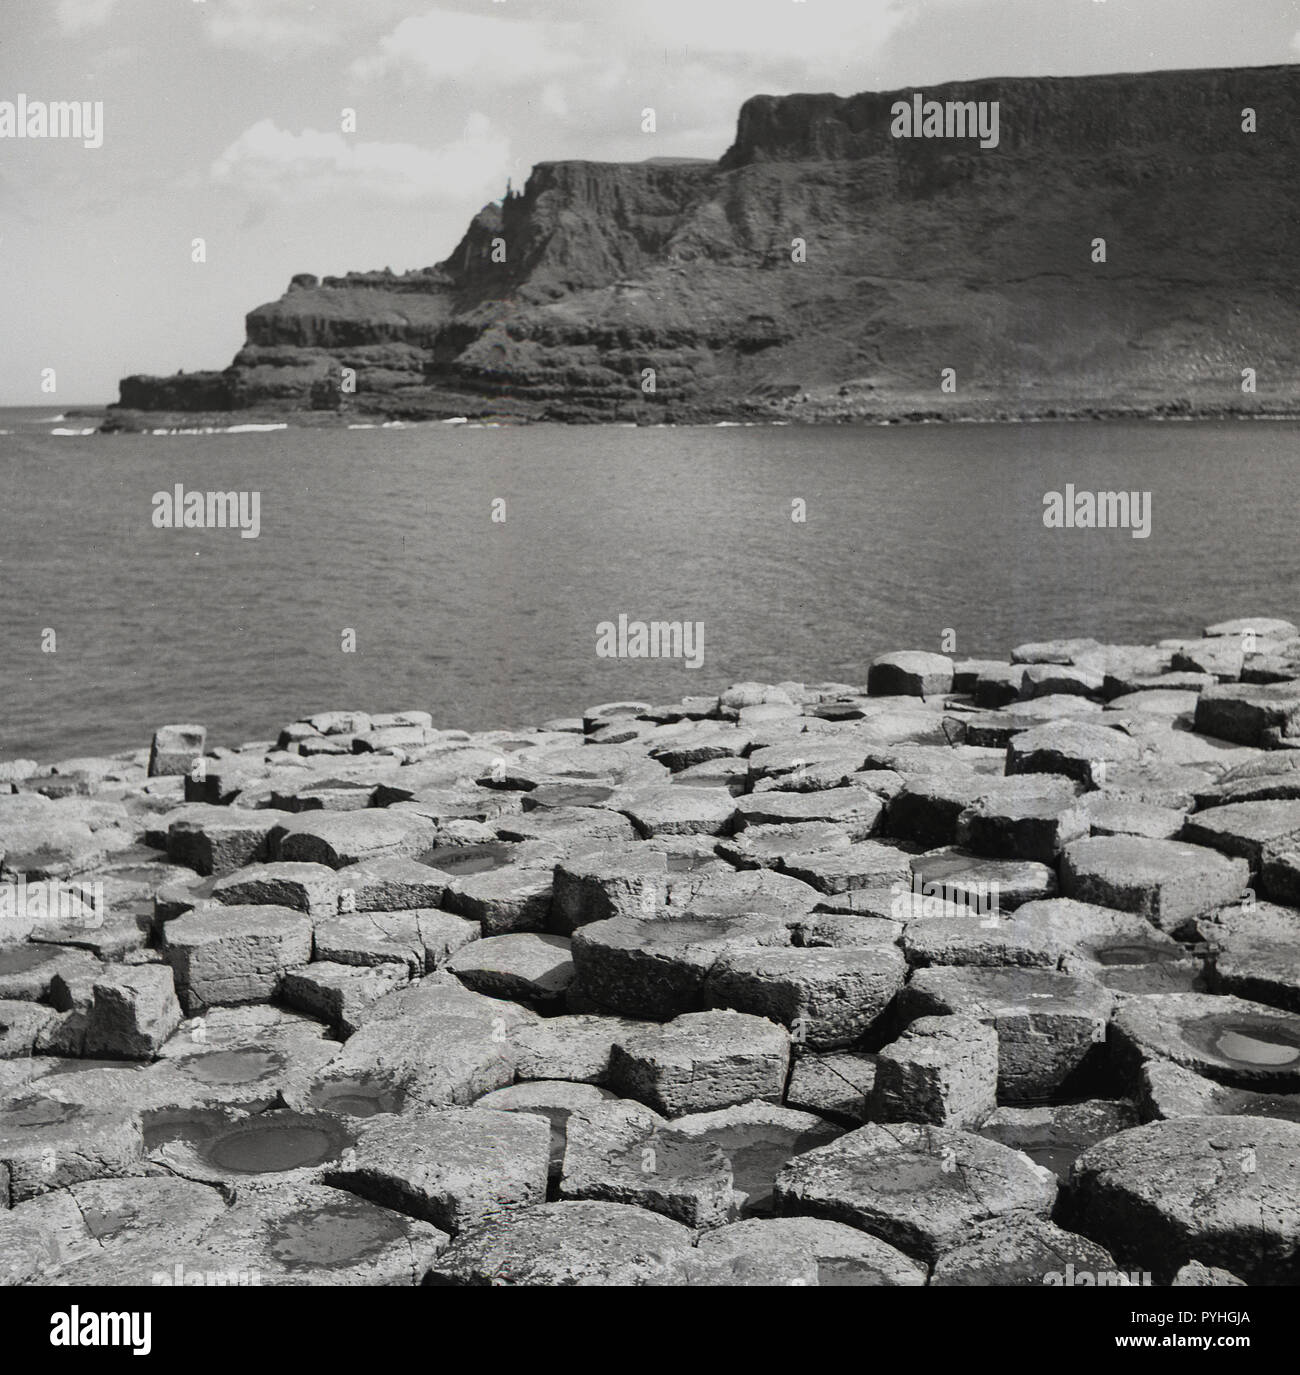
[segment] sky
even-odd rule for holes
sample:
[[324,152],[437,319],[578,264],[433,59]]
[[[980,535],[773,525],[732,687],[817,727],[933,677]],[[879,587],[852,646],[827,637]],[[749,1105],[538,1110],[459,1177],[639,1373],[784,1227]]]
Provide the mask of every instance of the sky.
[[[738,108],[749,95],[904,89],[962,78],[1265,65],[1300,62],[1300,0],[502,0],[5,0],[0,36],[0,101],[102,101],[102,141],[0,137],[0,405],[101,404],[116,399],[116,379],[128,373],[224,368],[242,343],[245,312],[282,294],[293,273],[425,267],[448,256],[478,208],[523,184],[533,163],[551,159],[639,160],[654,156],[718,157],[732,141]],[[656,132],[641,131],[644,108],[656,109]],[[52,368],[56,392],[41,390]]]

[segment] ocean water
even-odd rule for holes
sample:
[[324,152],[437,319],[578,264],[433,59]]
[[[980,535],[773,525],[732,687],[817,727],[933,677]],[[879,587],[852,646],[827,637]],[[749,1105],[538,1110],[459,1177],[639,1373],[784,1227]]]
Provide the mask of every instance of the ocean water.
[[[161,722],[202,721],[213,744],[266,738],[288,721],[326,708],[428,709],[442,727],[523,727],[612,699],[674,700],[746,679],[862,682],[873,655],[900,647],[938,649],[945,629],[954,631],[958,656],[1004,656],[1015,643],[1069,633],[1128,643],[1187,633],[1228,615],[1300,613],[1300,542],[1296,537],[1297,422],[1119,423],[886,427],[520,428],[449,425],[197,435],[93,436],[48,411],[0,411],[0,650],[3,654],[0,756],[47,760],[140,747]],[[1152,532],[1045,528],[1043,497],[1066,488],[1150,492]],[[260,531],[154,528],[152,496],[179,483],[187,490],[259,492]],[[703,664],[597,657],[597,625],[628,619],[702,622]],[[505,499],[505,523],[491,520],[495,499]],[[55,653],[41,651],[45,630],[55,631]]]

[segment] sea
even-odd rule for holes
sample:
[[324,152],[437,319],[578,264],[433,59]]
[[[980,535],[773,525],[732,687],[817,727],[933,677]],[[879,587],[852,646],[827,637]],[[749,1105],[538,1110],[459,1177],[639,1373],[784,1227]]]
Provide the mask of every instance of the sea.
[[[615,699],[661,703],[718,692],[737,680],[863,683],[872,657],[894,649],[952,649],[956,657],[1004,658],[1015,644],[1063,635],[1142,644],[1246,613],[1294,618],[1300,610],[1297,467],[1300,422],[1229,421],[839,426],[579,427],[441,422],[360,428],[98,435],[89,422],[49,407],[0,410],[0,686],[0,758],[61,759],[142,748],[160,723],[204,723],[211,746],[271,738],[286,723],[325,709],[428,710],[440,728],[523,729]],[[1145,493],[1150,530],[1049,527],[1044,500],[1068,490]],[[154,517],[179,483],[184,491],[257,494],[257,538],[233,528],[159,528]],[[603,624],[686,623],[698,634],[694,659],[602,657]]]

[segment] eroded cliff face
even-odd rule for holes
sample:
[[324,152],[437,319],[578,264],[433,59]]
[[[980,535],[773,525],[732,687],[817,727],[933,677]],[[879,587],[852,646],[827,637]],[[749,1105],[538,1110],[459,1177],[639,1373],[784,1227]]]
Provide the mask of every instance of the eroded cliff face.
[[[1300,367],[1300,69],[1286,67],[1059,79],[1000,79],[925,88],[924,100],[998,104],[996,147],[968,137],[895,137],[894,106],[916,92],[754,97],[741,110],[735,143],[717,163],[663,159],[639,164],[541,163],[521,193],[480,212],[448,259],[419,273],[295,278],[284,297],[247,315],[247,343],[224,372],[122,380],[121,406],[140,410],[313,409],[408,417],[495,414],[579,420],[841,419],[907,416],[1206,411],[1279,412],[1295,408]],[[1244,368],[1255,368],[1257,391],[1242,392]]]

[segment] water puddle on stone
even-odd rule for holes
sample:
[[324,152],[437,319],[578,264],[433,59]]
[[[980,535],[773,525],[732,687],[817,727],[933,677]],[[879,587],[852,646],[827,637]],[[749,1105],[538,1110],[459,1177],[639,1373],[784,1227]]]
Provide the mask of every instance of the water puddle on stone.
[[1172,950],[1166,947],[1131,944],[1107,947],[1097,950],[1094,955],[1098,963],[1106,967],[1139,965],[1153,963],[1173,962],[1186,958],[1185,952],[1180,949]]
[[380,1114],[388,1114],[400,1112],[405,1096],[402,1090],[382,1081],[364,1076],[336,1080],[317,1085],[311,1092],[309,1102],[316,1109],[354,1118],[367,1118]]
[[513,846],[504,842],[485,842],[459,847],[437,847],[417,857],[418,862],[456,876],[465,876],[492,871],[510,866],[513,862]]
[[705,1139],[717,1144],[732,1163],[734,1191],[745,1196],[740,1208],[743,1216],[772,1214],[773,1209],[773,1189],[776,1176],[788,1161],[803,1150],[824,1143],[824,1138],[816,1136],[793,1136],[787,1131],[752,1125],[710,1132]]
[[1066,1179],[1074,1162],[1086,1147],[1078,1143],[1062,1143],[1058,1142],[1053,1144],[1017,1147],[1036,1164],[1045,1167],[1053,1172],[1061,1181]]
[[1300,1046],[1283,1039],[1285,1033],[1274,1036],[1257,1027],[1224,1026],[1214,1039],[1213,1047],[1220,1055],[1243,1064],[1265,1067],[1288,1066],[1300,1062]]
[[273,1237],[268,1246],[269,1254],[286,1267],[343,1266],[382,1251],[405,1234],[400,1219],[357,1200],[339,1202],[317,1210],[305,1210],[289,1217],[275,1227]]
[[63,952],[36,945],[20,945],[0,947],[0,975],[11,975],[25,973],[55,958]]
[[218,1110],[166,1108],[145,1113],[142,1122],[142,1133],[145,1154],[149,1154],[171,1143],[183,1142],[197,1147],[210,1138],[227,1125],[228,1119]]
[[120,1071],[135,1073],[144,1068],[142,1064],[130,1061],[97,1059],[65,1059],[57,1062],[54,1067],[43,1077],[48,1078],[101,1070]]
[[688,852],[668,852],[667,857],[667,871],[671,873],[678,873],[691,872],[715,861],[715,856]]
[[864,1261],[851,1258],[826,1258],[818,1260],[817,1265],[819,1287],[880,1287],[882,1283],[881,1271]]
[[10,1124],[21,1127],[35,1128],[62,1124],[77,1115],[80,1110],[77,1106],[42,1098],[24,1100],[3,1111],[2,1117]]
[[532,809],[550,809],[566,807],[596,807],[610,798],[615,790],[606,786],[591,784],[543,784],[527,795]]
[[238,1084],[254,1082],[285,1065],[285,1058],[279,1053],[262,1047],[253,1047],[244,1049],[217,1051],[183,1060],[182,1066],[186,1072],[203,1083],[218,1084]]
[[341,1125],[327,1118],[287,1113],[271,1113],[228,1127],[201,1144],[198,1152],[208,1162],[221,1170],[246,1174],[280,1173],[295,1169],[314,1166],[339,1157],[352,1140]]

